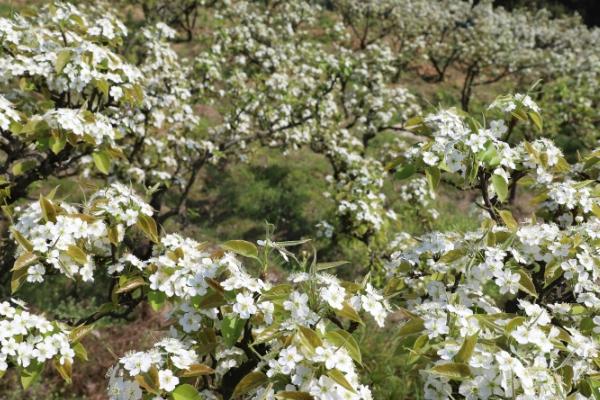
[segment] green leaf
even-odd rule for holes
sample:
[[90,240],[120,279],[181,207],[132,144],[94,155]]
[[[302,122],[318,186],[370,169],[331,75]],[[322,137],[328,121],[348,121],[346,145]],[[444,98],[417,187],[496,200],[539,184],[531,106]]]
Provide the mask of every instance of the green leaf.
[[[73,343],[79,342],[79,341],[94,329],[94,325],[80,325],[71,330],[69,337],[70,342]],[[111,306],[113,305],[109,303]]]
[[349,304],[345,301],[341,310],[335,310],[335,314],[339,316],[339,317],[346,318],[350,320],[358,323],[362,325],[364,324],[360,316],[354,308]]
[[600,218],[600,205],[597,204],[597,203],[592,206],[592,211],[595,216],[599,218]]
[[309,394],[310,393],[303,392],[281,391],[283,392],[279,392],[274,396],[278,399],[287,400],[285,399],[294,400],[314,400],[314,397]]
[[348,261],[332,261],[334,262],[329,262],[317,263],[316,266],[316,270],[319,271],[338,267],[339,266],[345,265],[351,263]]
[[202,396],[198,393],[197,389],[193,386],[189,384],[181,384],[175,388],[171,394],[172,400],[202,400]]
[[109,95],[109,85],[106,79],[94,79],[94,84],[103,95],[107,99]]
[[544,271],[544,288],[548,287],[552,283],[558,279],[562,276],[564,271],[561,267],[559,262],[554,261],[549,263],[546,267]]
[[412,117],[406,121],[405,126],[404,128],[408,130],[414,129],[419,127],[423,125],[424,121],[422,116],[414,116],[416,117]]
[[474,334],[466,337],[458,353],[455,355],[454,360],[458,363],[468,363],[474,351],[478,338],[478,334]]
[[70,50],[62,50],[62,51],[58,53],[57,58],[55,65],[55,72],[58,74],[62,73],[62,72],[64,68],[71,58],[72,54]]
[[258,250],[256,246],[252,243],[242,240],[231,240],[222,244],[221,247],[225,250],[230,251],[245,257],[253,258],[258,259]]
[[38,259],[36,254],[35,254],[31,252],[26,252],[19,256],[16,260],[11,271],[16,271],[30,266],[37,262]]
[[192,304],[198,308],[203,309],[209,309],[221,306],[227,304],[227,300],[221,292],[211,289],[205,295],[201,296],[194,296],[192,299]]
[[461,363],[446,363],[432,367],[430,371],[434,373],[448,378],[452,380],[462,380],[471,377],[471,372],[467,364]]
[[525,317],[519,316],[513,318],[505,325],[504,332],[506,336],[509,336],[513,330],[514,330],[519,326],[526,322],[526,321]]
[[289,284],[280,284],[272,287],[261,295],[261,299],[274,300],[285,300],[290,294],[293,290],[293,286]]
[[418,337],[415,341],[413,345],[412,351],[409,357],[409,364],[412,364],[418,361],[426,350],[426,346],[428,345],[429,339],[427,334],[423,334]]
[[494,144],[490,142],[487,146],[486,150],[483,153],[479,154],[477,158],[490,167],[494,168],[500,164],[501,160],[499,156],[496,148]]
[[125,280],[125,282],[119,284],[119,287],[113,292],[117,294],[129,292],[139,287],[146,285],[146,283],[142,277],[133,277],[135,278]]
[[49,139],[50,148],[53,153],[56,154],[60,153],[64,148],[65,147],[67,142],[66,137],[65,135],[58,134],[56,135],[52,135]]
[[83,250],[79,247],[75,245],[70,245],[67,250],[67,254],[74,260],[81,265],[84,265],[87,261],[87,255],[84,250]]
[[153,291],[149,291],[147,295],[148,301],[150,305],[154,311],[158,311],[163,307],[165,302],[166,302],[166,294],[160,291],[151,290]]
[[443,263],[451,263],[465,256],[467,252],[466,249],[462,248],[457,248],[459,249],[454,249],[449,251],[446,253],[441,257],[440,257],[439,261]]
[[335,330],[327,333],[325,337],[327,341],[331,343],[336,346],[345,348],[348,352],[351,358],[359,364],[362,364],[362,358],[359,345],[354,338],[350,333],[344,330]]
[[236,386],[231,397],[235,398],[249,392],[250,391],[259,387],[268,382],[267,376],[261,372],[255,371],[251,372],[242,378]]
[[12,171],[13,175],[18,176],[22,175],[31,170],[37,166],[37,162],[34,160],[26,160],[15,163],[12,167]]
[[222,335],[225,342],[229,347],[233,346],[238,340],[242,332],[246,322],[246,320],[230,316],[225,316],[222,321],[221,328]]
[[27,269],[26,270],[25,268],[14,271],[11,276],[11,293],[15,293],[26,280],[27,276],[28,276]]
[[73,349],[77,358],[83,361],[88,361],[88,356],[87,351],[83,345],[82,343],[75,343],[77,344],[73,345]]
[[496,192],[498,199],[502,202],[504,202],[508,197],[508,185],[504,177],[501,176],[497,174],[493,174],[491,178],[493,187],[495,192]]
[[42,215],[45,221],[49,221],[55,223],[56,221],[57,211],[55,207],[52,202],[45,197],[40,194],[40,197],[39,202],[41,207]]
[[140,213],[138,216],[138,220],[136,225],[140,228],[145,235],[153,242],[159,244],[160,240],[156,223],[154,219],[150,216]]
[[97,169],[104,174],[108,175],[110,171],[111,161],[110,155],[105,151],[97,151],[92,154],[93,161]]
[[511,212],[507,210],[501,210],[500,212],[499,210],[499,215],[502,220],[507,227],[513,232],[517,230],[518,228],[518,224],[516,220],[514,218]]
[[28,389],[40,376],[44,366],[45,365],[34,360],[27,368],[21,369],[20,374],[20,378],[23,389]]
[[53,363],[54,367],[61,376],[68,384],[72,384],[72,365],[70,361],[66,360],[65,359],[62,365],[58,360],[55,359]]
[[215,371],[210,367],[206,365],[202,364],[192,364],[188,369],[184,370],[181,374],[181,376],[186,377],[194,377],[213,374]]
[[403,336],[415,334],[422,332],[424,329],[424,320],[418,317],[414,317],[405,323],[398,331],[398,336]]
[[19,231],[14,228],[11,227],[11,231],[15,239],[23,248],[29,252],[33,251],[33,246],[31,242],[22,235]]
[[540,133],[543,129],[543,124],[542,119],[539,113],[531,111],[527,113],[527,114],[530,120],[536,127]]
[[332,369],[327,372],[327,375],[337,383],[346,389],[353,393],[357,393],[353,387],[347,380],[342,372],[337,369]]
[[310,350],[313,350],[318,347],[322,346],[322,341],[318,335],[315,331],[309,328],[302,326],[298,327],[300,335],[300,341],[306,345],[307,345]]
[[426,177],[429,184],[429,186],[432,192],[435,192],[440,182],[441,178],[441,174],[440,169],[436,167],[431,166],[426,168]]
[[522,269],[518,269],[516,272],[520,275],[520,279],[519,286],[521,290],[535,297],[539,296],[538,295],[535,287],[531,277],[527,272]]
[[273,323],[273,324],[260,331],[260,333],[256,334],[254,340],[253,345],[255,345],[269,341],[284,334],[284,332],[281,328],[281,324],[277,323]]
[[399,180],[403,180],[408,178],[412,176],[416,171],[416,167],[412,164],[408,164],[408,165],[401,166],[401,167],[397,169],[396,173],[394,175],[395,178]]

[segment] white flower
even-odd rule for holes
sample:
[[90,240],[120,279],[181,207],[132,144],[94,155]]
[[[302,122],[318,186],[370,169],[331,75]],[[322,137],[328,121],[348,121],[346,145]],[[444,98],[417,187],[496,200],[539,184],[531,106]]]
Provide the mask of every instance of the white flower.
[[175,376],[174,376],[172,371],[168,369],[164,370],[160,370],[158,373],[159,381],[159,387],[164,390],[168,392],[172,392],[175,388],[179,382],[179,379]]
[[285,374],[289,374],[296,366],[296,364],[303,360],[303,356],[298,352],[295,346],[290,346],[290,347],[282,349],[279,354],[278,362],[281,368],[281,371]]
[[520,275],[509,270],[503,270],[496,273],[495,283],[499,286],[501,294],[507,294],[505,293],[516,294],[519,289]]
[[152,363],[152,359],[147,353],[143,352],[137,352],[123,358],[121,361],[124,367],[129,373],[132,376],[147,372],[150,368]]
[[343,308],[343,304],[345,297],[346,292],[344,288],[336,284],[331,284],[331,285],[321,288],[320,293],[321,297],[333,308],[338,310]]
[[242,293],[238,293],[236,296],[236,302],[233,306],[233,311],[239,315],[243,319],[248,319],[251,315],[255,314],[258,310],[254,302],[252,295],[246,295]]

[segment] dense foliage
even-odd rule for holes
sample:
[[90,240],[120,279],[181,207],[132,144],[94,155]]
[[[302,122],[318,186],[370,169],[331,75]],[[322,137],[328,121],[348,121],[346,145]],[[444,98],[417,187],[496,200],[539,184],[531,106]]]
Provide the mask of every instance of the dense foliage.
[[[545,10],[510,12],[487,1],[437,0],[227,1],[175,0],[94,4],[54,3],[12,11],[0,20],[0,232],[0,375],[19,379],[24,390],[47,378],[49,363],[67,383],[96,355],[85,348],[87,339],[106,326],[129,323],[139,310],[152,310],[164,322],[151,341],[114,355],[106,377],[97,377],[110,399],[316,399],[326,400],[387,398],[466,399],[600,399],[600,150],[598,146],[600,31],[586,27],[578,16],[555,17]],[[213,219],[216,212],[230,216],[235,211],[257,219],[276,217],[260,237],[237,234],[224,240],[198,232],[202,219]],[[308,168],[288,179],[286,169],[269,168],[261,178],[250,165],[265,155],[320,161],[323,171]],[[35,295],[49,289],[65,298],[88,294],[93,305],[68,316]],[[413,81],[441,87],[451,81],[457,93],[452,103],[434,107]],[[448,193],[461,197],[472,207],[464,212],[470,229],[446,228],[438,221],[458,213]],[[217,187],[220,198],[203,215],[198,193]],[[476,98],[478,88],[500,86],[506,94]],[[392,345],[366,346],[377,334],[390,336]],[[301,209],[309,200],[316,220],[306,223]],[[320,188],[316,200],[301,192],[302,185]],[[451,203],[448,211],[439,198]]]

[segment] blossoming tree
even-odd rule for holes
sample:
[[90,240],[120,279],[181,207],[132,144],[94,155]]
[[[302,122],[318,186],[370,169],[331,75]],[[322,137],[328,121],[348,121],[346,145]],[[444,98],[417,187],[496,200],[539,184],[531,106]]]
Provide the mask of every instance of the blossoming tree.
[[[449,398],[459,395],[467,399],[510,398],[594,398],[598,396],[598,322],[600,257],[597,232],[600,214],[600,187],[598,183],[598,150],[581,156],[575,164],[569,164],[555,145],[547,139],[522,140],[511,136],[516,124],[529,124],[528,130],[539,131],[543,129],[539,108],[528,95],[518,94],[497,99],[489,108],[484,122],[454,110],[445,110],[424,118],[420,126],[433,139],[407,153],[399,168],[424,173],[433,188],[446,180],[462,189],[479,191],[478,205],[484,213],[480,230],[470,232],[431,232],[419,238],[404,235],[398,238],[387,265],[390,290],[399,292],[407,322],[399,329],[407,363],[419,373],[425,398]],[[521,195],[532,205],[516,214],[515,204]]]

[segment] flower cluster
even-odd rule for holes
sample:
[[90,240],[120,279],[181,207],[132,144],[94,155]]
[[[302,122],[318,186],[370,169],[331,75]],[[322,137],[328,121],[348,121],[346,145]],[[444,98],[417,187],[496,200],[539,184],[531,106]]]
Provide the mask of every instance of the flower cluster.
[[[545,138],[510,146],[505,135],[510,128],[501,120],[492,120],[486,129],[458,113],[442,111],[423,120],[432,129],[433,141],[408,151],[410,155],[422,154],[422,165],[431,183],[444,179],[432,167],[451,173],[446,177],[480,190],[486,215],[479,230],[470,232],[432,232],[417,238],[402,234],[392,245],[393,251],[385,267],[391,279],[389,290],[399,290],[408,321],[400,329],[400,336],[416,338],[406,350],[418,352],[423,358],[422,384],[425,396],[431,398],[449,398],[459,395],[467,399],[510,398],[562,399],[572,392],[583,398],[590,393],[586,382],[593,381],[598,369],[597,359],[600,349],[593,319],[600,306],[600,287],[597,283],[600,275],[598,184],[588,178],[597,177],[595,153],[581,158],[576,164],[569,165],[555,145]],[[519,120],[528,120],[539,129],[538,108],[526,94],[497,99],[490,108],[498,107],[508,114],[514,124]],[[517,191],[517,181],[533,195],[534,209],[527,218],[517,221],[503,203],[513,203],[507,190]],[[453,159],[461,161],[451,167]]]
[[161,392],[168,393],[172,392],[179,383],[179,378],[174,374],[178,373],[193,370],[198,357],[194,350],[188,350],[189,346],[174,338],[165,338],[155,344],[151,350],[134,352],[127,354],[119,360],[119,365],[111,368],[107,375],[109,379],[108,395],[110,399],[142,399],[142,387],[154,394]]
[[[43,282],[47,266],[72,278],[79,274],[84,281],[92,281],[97,262],[96,257],[100,261],[111,255],[110,245],[122,242],[127,228],[142,221],[146,222],[152,214],[152,209],[128,187],[115,182],[109,187],[95,192],[84,206],[78,207],[44,197],[24,208],[16,208],[19,216],[12,230],[13,239],[20,245],[15,269],[26,273],[17,280],[25,279],[29,282]],[[142,223],[140,228],[148,230],[147,226]]]
[[[348,318],[352,323],[362,323],[359,312],[369,313],[381,327],[390,311],[390,305],[379,292],[369,284],[365,286],[339,280],[331,275],[313,271],[291,275],[288,282],[276,285],[251,276],[232,252],[210,251],[197,242],[174,235],[166,235],[155,250],[156,254],[137,268],[130,258],[131,268],[147,274],[151,292],[159,307],[167,300],[174,304],[168,315],[177,323],[169,334],[174,338],[161,341],[151,351],[130,353],[120,360],[121,365],[110,371],[109,392],[113,399],[127,392],[131,399],[140,399],[143,392],[163,395],[177,390],[194,376],[210,374],[211,380],[199,391],[204,397],[213,398],[221,387],[226,387],[233,370],[249,363],[256,365],[246,378],[256,380],[256,385],[246,389],[241,383],[234,390],[247,398],[258,398],[266,392],[271,394],[295,392],[309,394],[316,399],[328,399],[332,396],[356,399],[370,398],[369,388],[360,384],[355,362],[360,362],[360,351],[352,336],[339,327]],[[255,246],[246,242],[234,241],[223,244],[224,248],[250,256]],[[273,247],[286,254],[285,245],[267,241],[261,245],[266,253]],[[177,351],[170,351],[165,344],[186,344]],[[322,319],[320,315],[329,315],[334,322]]]
[[7,301],[0,302],[0,376],[11,366],[16,366],[32,372],[39,371],[46,361],[54,360],[58,368],[65,368],[69,370],[75,356],[75,352],[70,339],[70,332],[57,323],[52,323],[42,316],[30,313],[21,302],[12,299],[13,305]]

